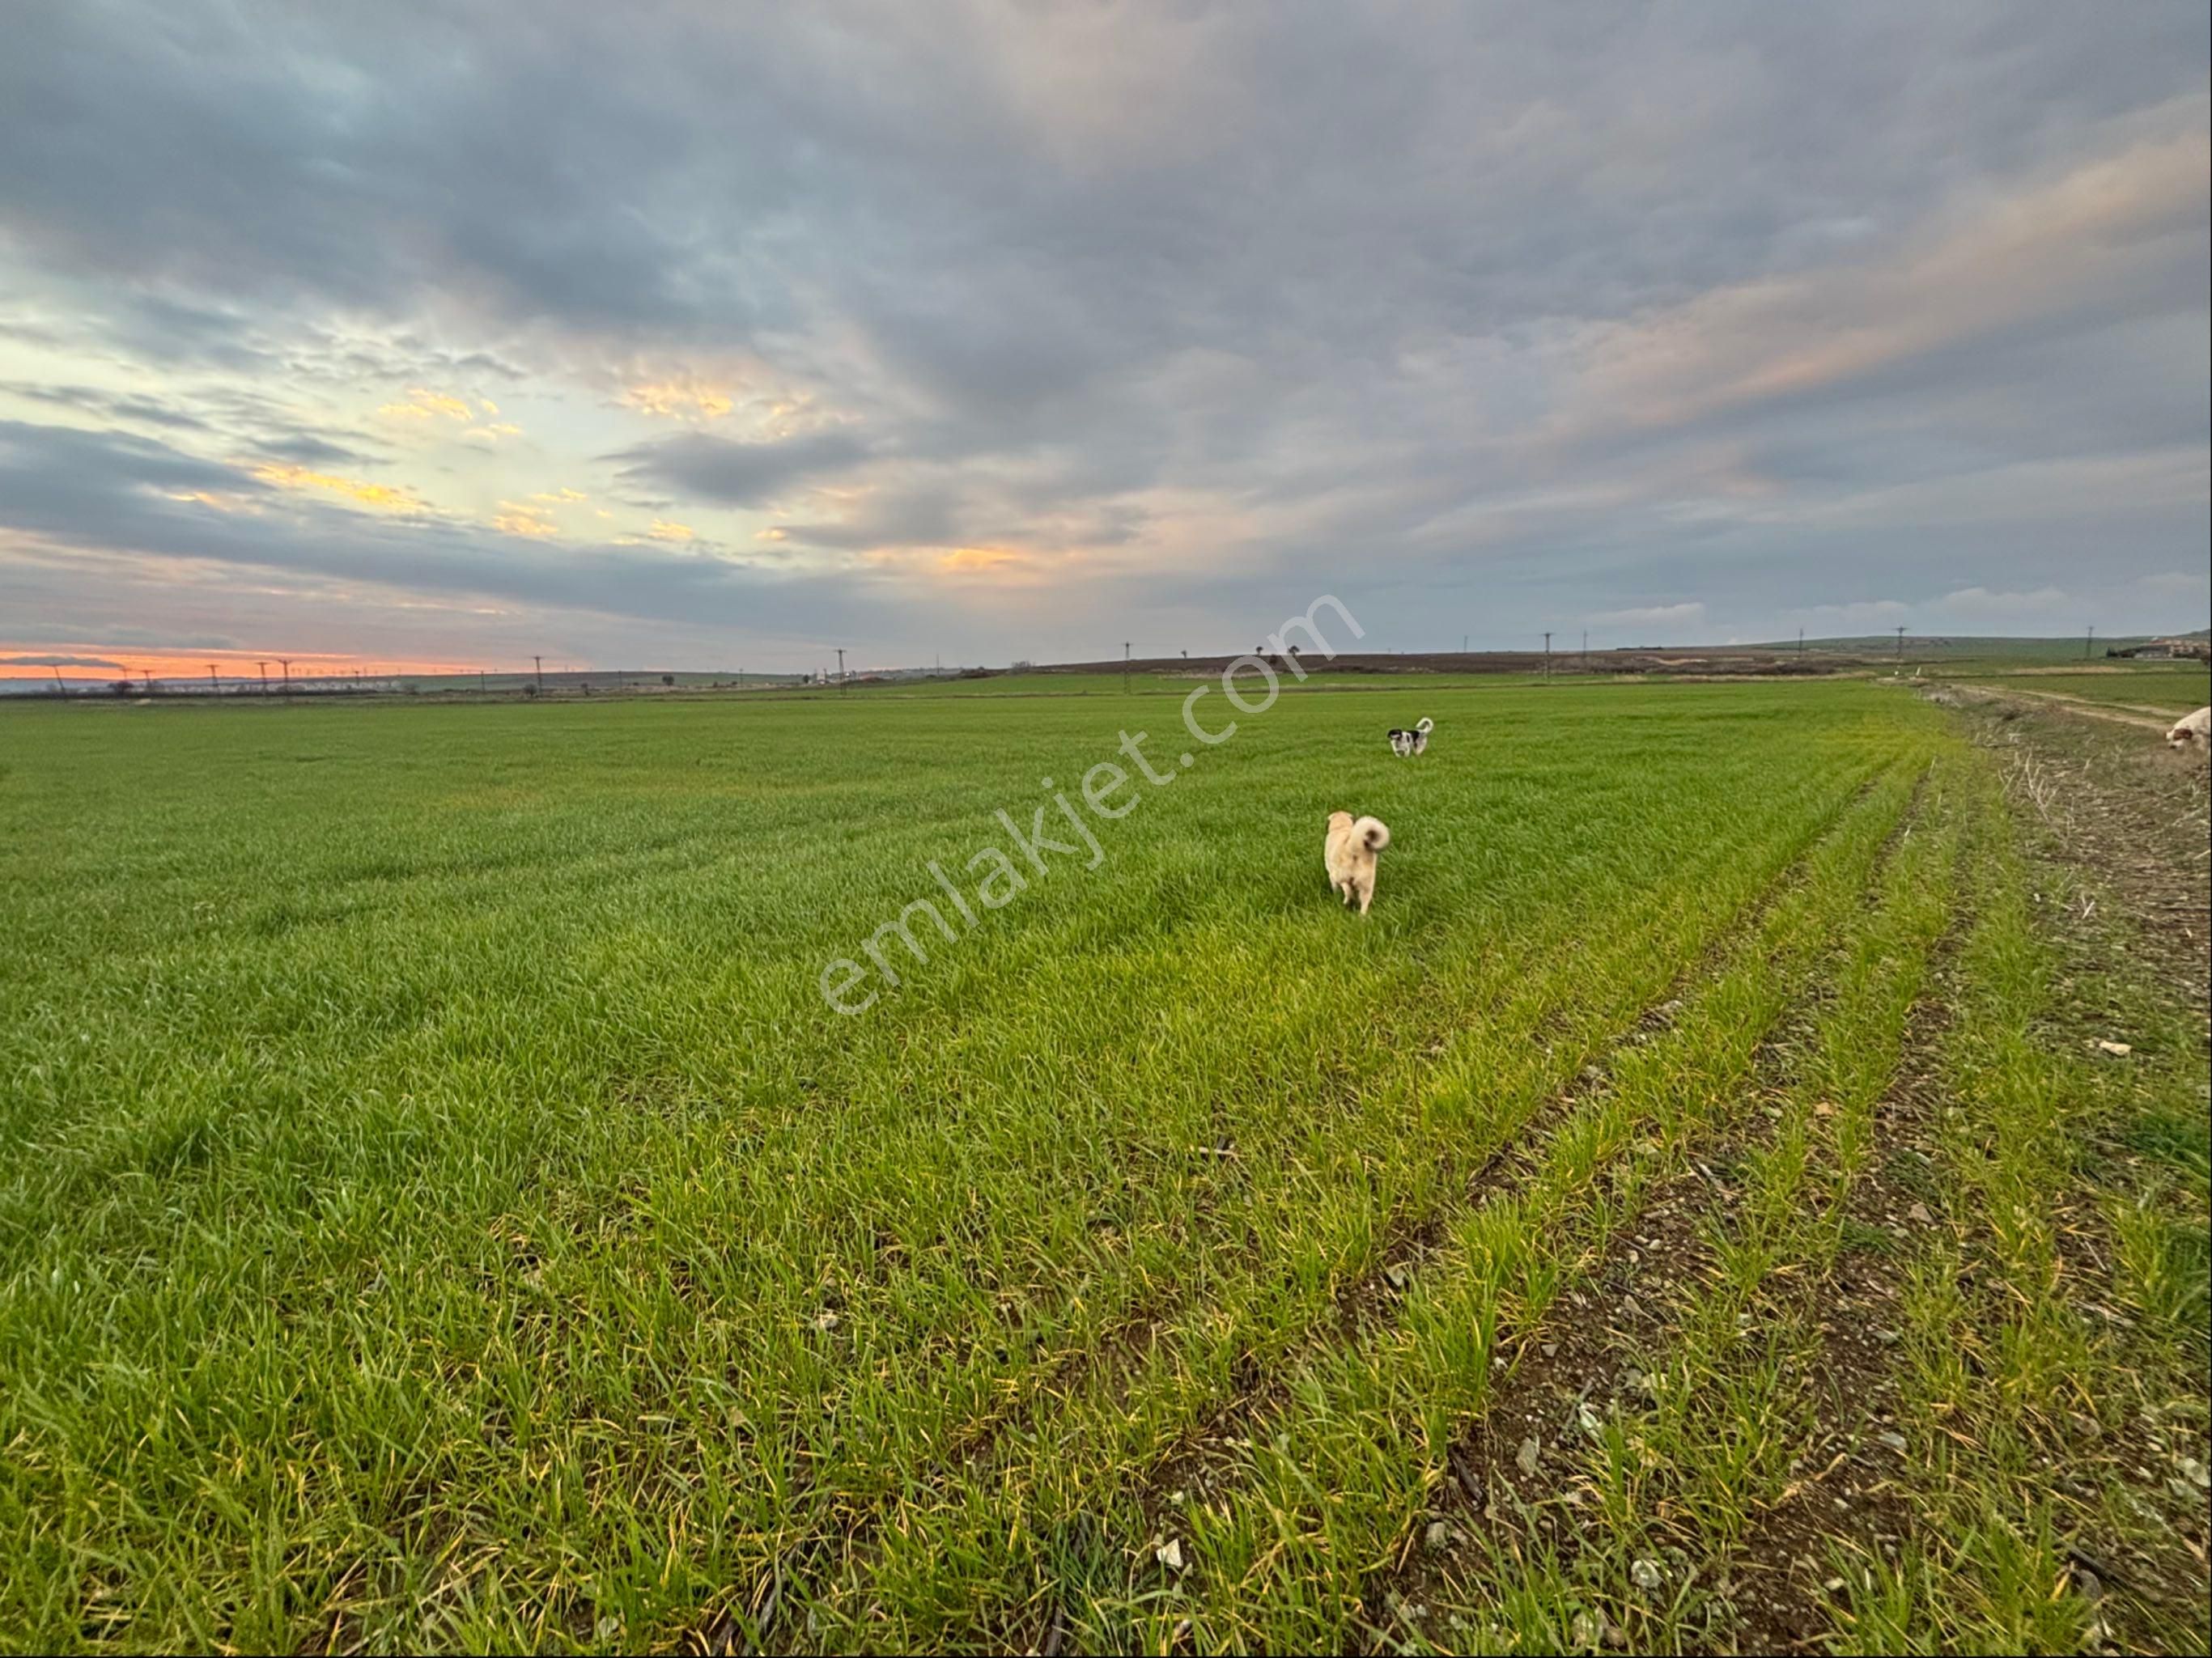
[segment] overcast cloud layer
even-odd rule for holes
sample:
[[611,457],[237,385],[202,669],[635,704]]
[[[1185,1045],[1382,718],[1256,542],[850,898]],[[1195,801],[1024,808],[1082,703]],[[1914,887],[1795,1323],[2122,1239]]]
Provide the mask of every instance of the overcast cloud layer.
[[2203,5],[1530,8],[1139,5],[201,4],[40,0],[11,9],[0,69],[0,651],[96,659],[102,647],[454,662],[814,667],[841,643],[864,664],[1239,649],[1321,591],[1338,592],[1385,649],[1527,645],[1545,628],[1603,644],[1870,632],[2140,632],[2203,626],[2208,616],[2208,21]]

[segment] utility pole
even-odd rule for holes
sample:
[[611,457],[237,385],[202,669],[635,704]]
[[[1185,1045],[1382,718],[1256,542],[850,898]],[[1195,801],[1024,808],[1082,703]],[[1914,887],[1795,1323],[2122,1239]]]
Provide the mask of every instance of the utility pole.
[[2093,653],[2094,629],[2093,623],[2088,629],[2085,642],[2084,659],[2087,659]]
[[1588,632],[1586,629],[1582,633],[1581,662],[1582,671],[1587,675],[1588,670]]
[[536,683],[538,693],[542,695],[543,690],[543,680],[542,655],[533,655],[533,661],[535,667]]
[[841,692],[845,689],[847,683],[844,662],[845,652],[844,647],[838,647],[836,651],[838,660],[838,677]]
[[216,665],[211,663],[208,665],[212,695],[219,695],[219,684],[217,681]]
[[1125,641],[1125,656],[1124,671],[1122,677],[1122,690],[1125,696],[1129,693],[1130,655],[1133,641]]
[[280,659],[283,673],[283,689],[285,698],[289,700],[290,690],[289,673],[289,659]]
[[259,675],[261,688],[261,694],[265,697],[268,689],[266,677],[266,660],[258,662]]
[[479,684],[480,695],[483,695],[488,693],[485,671],[480,668],[479,672]]
[[59,670],[59,665],[52,665],[52,670],[57,686],[58,695],[64,697],[68,695],[66,687],[62,678]]
[[1463,633],[1462,641],[1462,655],[1467,654],[1468,650],[1469,635]]
[[1900,663],[1902,659],[1902,644],[1905,629],[1904,625],[1900,624],[1895,629],[1898,637],[1896,651],[1897,659]]
[[1804,654],[1805,647],[1805,630],[1802,626],[1799,632],[1798,648],[1798,655],[1802,660]]
[[1544,635],[1545,641],[1543,673],[1545,681],[1548,683],[1551,674],[1551,647],[1552,632],[1547,631]]

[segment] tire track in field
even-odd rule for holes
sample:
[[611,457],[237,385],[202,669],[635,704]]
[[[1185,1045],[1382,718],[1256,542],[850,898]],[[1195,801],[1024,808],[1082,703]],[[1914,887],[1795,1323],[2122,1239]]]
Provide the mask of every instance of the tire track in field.
[[[1522,1562],[1533,1553],[1561,1576],[1573,1571],[1586,1535],[1571,1512],[1586,1487],[1522,1465],[1512,1442],[1574,1448],[1589,1432],[1584,1410],[1629,1424],[1653,1408],[1699,1306],[1697,1284],[1718,1274],[1715,1238],[1739,1238],[1748,1229],[1738,1175],[1790,1129],[1811,1132],[1808,1153],[1826,1152],[1834,1182],[1819,1199],[1820,1216],[1899,1240],[1897,1251],[1839,1241],[1830,1276],[1817,1281],[1782,1260],[1756,1286],[1775,1325],[1802,1334],[1816,1419],[1850,1424],[1805,1442],[1806,1478],[1793,1480],[1740,1543],[1720,1551],[1720,1585],[1708,1605],[1735,1650],[1800,1650],[1826,1629],[1823,1550],[1846,1539],[1863,1547],[1895,1543],[1907,1517],[1893,1486],[1895,1450],[1867,1424],[1898,1386],[1893,1333],[1907,1275],[1918,1187],[1899,1175],[1899,1151],[1932,1118],[1928,1078],[1948,1017],[1941,986],[1966,927],[1966,909],[1954,890],[1940,931],[1918,957],[1918,985],[1878,1096],[1863,1107],[1863,1129],[1881,1140],[1855,1162],[1844,1153],[1838,1107],[1808,1098],[1820,1078],[1793,1072],[1773,1046],[1764,1051],[1755,1098],[1798,1096],[1796,1114],[1778,1112],[1722,1134],[1659,1187],[1639,1213],[1614,1230],[1598,1260],[1566,1297],[1578,1313],[1594,1303],[1604,1313],[1555,1320],[1528,1333],[1508,1382],[1453,1447],[1428,1517],[1449,1527],[1446,1549],[1462,1546],[1472,1532]],[[1389,1570],[1370,1576],[1361,1593],[1366,1633],[1375,1649],[1432,1639],[1415,1615],[1467,1575],[1451,1558],[1416,1552],[1427,1535],[1418,1520]],[[1595,1629],[1608,1643],[1650,1646],[1673,1639],[1672,1631],[1638,1625],[1634,1597],[1622,1597],[1619,1627]],[[1920,823],[1925,774],[1884,850],[1890,856]],[[1834,999],[1825,982],[1796,1005],[1799,1025]],[[1666,1514],[1668,1470],[1660,1470],[1655,1514]],[[1946,853],[1954,874],[1964,852],[1955,842]]]
[[[1226,1403],[1196,1437],[1220,1439],[1237,1436],[1224,1430],[1256,1418],[1288,1394],[1288,1373],[1331,1343],[1357,1341],[1393,1319],[1406,1282],[1435,1254],[1454,1222],[1483,1209],[1508,1188],[1533,1176],[1545,1160],[1523,1136],[1534,1130],[1548,1147],[1571,1108],[1603,1096],[1611,1086],[1614,1059],[1671,1029],[1690,989],[1717,976],[1727,962],[1758,936],[1776,908],[1805,884],[1818,841],[1771,883],[1726,933],[1713,939],[1605,1050],[1575,1077],[1584,1086],[1579,1097],[1562,1091],[1514,1127],[1496,1151],[1469,1175],[1462,1200],[1400,1225],[1373,1268],[1338,1291],[1334,1325],[1309,1331],[1308,1339],[1282,1358],[1279,1374],[1259,1380]],[[1189,1464],[1166,1463],[1146,1481],[1147,1517],[1157,1521],[1166,1505],[1158,1500],[1182,1475],[1195,1474],[1203,1461],[1194,1454]],[[1830,832],[1868,797],[1884,773],[1869,776],[1827,821]],[[1913,801],[1900,816],[1878,857],[1887,857],[1917,797],[1917,784]]]
[[[1164,1497],[1180,1477],[1237,1443],[1237,1430],[1279,1406],[1298,1368],[1336,1344],[1359,1339],[1388,1320],[1410,1266],[1432,1248],[1451,1221],[1486,1201],[1506,1180],[1495,1155],[1467,1177],[1465,1196],[1417,1222],[1402,1224],[1378,1261],[1339,1290],[1327,1312],[1267,1370],[1247,1362],[1232,1373],[1236,1390],[1140,1472],[1116,1484],[1133,1493],[1147,1522],[1165,1512]],[[1814,825],[1802,850],[1720,933],[1709,938],[1661,995],[1597,1046],[1601,1056],[1639,1045],[1662,1034],[1686,986],[1746,950],[1775,907],[1802,884],[1820,849],[1895,766],[1885,766],[1874,772]],[[1504,1129],[1510,1137],[1577,1102],[1572,1095],[1561,1095]],[[1580,1076],[1604,1078],[1605,1066],[1592,1064]]]
[[[887,1493],[845,1516],[819,1515],[805,1552],[819,1564],[824,1548],[836,1548],[848,1563],[871,1549],[882,1527],[916,1487],[939,1490],[985,1475],[1005,1436],[1028,1424],[1042,1406],[1094,1382],[1109,1390],[1126,1386],[1142,1369],[1162,1330],[1192,1303],[1188,1282],[1150,1298],[1115,1323],[1100,1341],[1070,1351],[1034,1378],[1022,1394],[957,1433],[930,1468],[915,1473],[905,1491]],[[1753,938],[1777,904],[1799,885],[1818,850],[1895,768],[1886,764],[1872,772],[1816,819],[1794,859],[1679,969],[1663,993],[1596,1046],[1601,1059],[1625,1045],[1641,1044],[1664,1029],[1686,986],[1711,974]],[[1449,1220],[1503,1183],[1499,1163],[1531,1121],[1547,1120],[1576,1102],[1573,1095],[1559,1094],[1504,1129],[1505,1140],[1484,1164],[1468,1176],[1463,1199],[1418,1221],[1396,1224],[1382,1256],[1370,1269],[1341,1287],[1331,1303],[1332,1312],[1297,1342],[1285,1358],[1307,1356],[1363,1329],[1383,1301],[1377,1289],[1432,1246]],[[1243,1367],[1237,1393],[1195,1430],[1200,1436],[1279,1387],[1281,1378],[1254,1366]],[[690,1639],[707,1650],[728,1650],[737,1628],[726,1613]],[[784,1595],[808,1593],[802,1577],[786,1566],[776,1573]],[[1580,1075],[1603,1077],[1604,1066],[1592,1063]],[[763,1587],[749,1598],[757,1606],[766,1594]]]
[[[1289,1377],[1273,1377],[1271,1384],[1245,1400],[1246,1413],[1239,1417],[1237,1425],[1248,1427],[1260,1421],[1289,1398]],[[1874,870],[1903,842],[1907,828],[1909,807],[1917,799],[1924,773],[1907,802],[1900,805],[1898,819],[1893,823],[1882,842],[1867,853],[1869,870]],[[1194,1461],[1172,1466],[1164,1472],[1168,1480],[1181,1473],[1191,1479],[1187,1500],[1196,1501],[1208,1494],[1200,1477],[1206,1469]],[[1371,1333],[1389,1321],[1382,1314],[1395,1304],[1395,1296],[1377,1296],[1373,1303],[1376,1315],[1364,1321],[1355,1335]],[[1223,1434],[1217,1438],[1218,1448],[1230,1451],[1257,1442],[1255,1435]],[[1147,1521],[1165,1518],[1166,1505],[1153,1502],[1145,1509]],[[1777,1023],[1787,1015],[1789,1006],[1808,1005],[1809,997],[1801,993],[1773,1017]],[[1606,1166],[1618,1168],[1629,1144],[1625,1139]],[[1817,969],[1810,960],[1797,972],[1802,984]],[[1326,1347],[1327,1342],[1316,1342],[1303,1351],[1309,1359]],[[1536,1344],[1534,1333],[1523,1333],[1521,1345],[1529,1348]],[[1227,1465],[1233,1478],[1237,1469],[1233,1457],[1214,1459]],[[1735,942],[1740,950],[1753,941],[1740,936]],[[1155,1479],[1153,1491],[1165,1489],[1165,1479]],[[1786,891],[1774,895],[1778,904],[1789,896]],[[1605,1233],[1598,1240],[1601,1248],[1612,1233]]]
[[[2161,911],[2172,884],[2187,879],[2203,894],[2203,868],[2164,869],[2142,890],[2127,883],[2145,846],[2172,852],[2186,843],[2185,820],[2167,826],[2169,772],[2100,794],[2092,807],[2048,814],[2016,765],[1996,783],[2010,811],[1992,811],[1989,836],[2001,848],[1978,872],[1985,908],[1968,950],[2011,930],[2048,965],[2029,989],[1996,990],[1990,958],[1969,962],[1949,982],[1954,1012],[1937,1042],[1928,1094],[1945,1108],[1917,1124],[1930,1189],[1948,1200],[1923,1252],[1923,1298],[1905,1322],[1913,1452],[1899,1482],[1922,1584],[1909,1625],[1887,1593],[1903,1578],[1900,1563],[1861,1546],[1828,1613],[1836,1639],[1976,1646],[2026,1639],[2001,1607],[2003,1571],[1973,1547],[1972,1529],[2027,1527],[2026,1570],[2065,1640],[2096,1650],[2192,1650],[2205,1645],[2205,1541],[2202,1289],[2185,1334],[2130,1291],[2124,1218],[2168,1205],[2203,1235],[2203,1175],[2185,1192],[2133,1132],[2187,1089],[2203,1101],[2201,943],[2186,978],[2164,964],[2174,944]],[[2187,1025],[2165,1084],[2125,1074],[2139,1060],[2092,1079],[2073,1058],[2113,1029],[2180,1014]],[[2085,727],[2028,727],[2045,760],[2079,759]],[[2117,971],[2136,978],[2118,993],[2085,993],[2080,981]],[[2024,1348],[2048,1349],[2058,1370],[2041,1378],[2016,1362]],[[2045,902],[2086,873],[2095,903]],[[2027,1148],[2056,1141],[2079,1148],[2043,1161]]]
[[[1392,1319],[1405,1286],[1442,1244],[1454,1221],[1483,1208],[1507,1187],[1532,1175],[1543,1162],[1538,1148],[1550,1144],[1560,1120],[1577,1105],[1603,1096],[1611,1084],[1613,1059],[1670,1029],[1687,990],[1716,975],[1723,963],[1756,935],[1775,908],[1803,883],[1814,849],[1810,847],[1765,890],[1725,935],[1712,940],[1575,1079],[1583,1086],[1579,1096],[1562,1090],[1511,1127],[1495,1151],[1468,1176],[1461,1201],[1393,1224],[1375,1266],[1336,1291],[1334,1320],[1314,1327],[1267,1371],[1252,1370],[1234,1394],[1161,1459],[1142,1482],[1138,1500],[1148,1523],[1156,1525],[1167,1517],[1169,1493],[1205,1485],[1204,1477],[1226,1450],[1249,1436],[1243,1430],[1287,1400],[1291,1376],[1328,1346],[1358,1341]],[[1830,822],[1838,822],[1869,793],[1878,779],[1870,776]],[[1541,1135],[1534,1147],[1525,1136]]]

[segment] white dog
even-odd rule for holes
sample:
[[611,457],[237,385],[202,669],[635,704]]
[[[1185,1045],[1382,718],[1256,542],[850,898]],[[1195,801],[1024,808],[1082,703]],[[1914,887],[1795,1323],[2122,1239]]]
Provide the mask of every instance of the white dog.
[[1341,892],[1347,906],[1356,900],[1360,914],[1367,912],[1374,893],[1379,852],[1389,844],[1390,835],[1386,826],[1372,817],[1354,817],[1350,812],[1340,811],[1329,815],[1325,843],[1325,863],[1332,889]]
[[1394,728],[1387,733],[1393,753],[1401,757],[1408,757],[1424,753],[1435,724],[1431,718],[1422,717],[1411,730]]
[[2191,713],[2175,723],[2166,733],[2167,743],[2177,749],[2187,748],[2192,744],[2212,744],[2212,706]]

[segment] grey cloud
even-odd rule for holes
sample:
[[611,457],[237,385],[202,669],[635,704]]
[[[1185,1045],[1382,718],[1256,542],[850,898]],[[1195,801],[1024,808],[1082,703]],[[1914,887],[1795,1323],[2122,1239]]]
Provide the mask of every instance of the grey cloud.
[[70,655],[20,655],[0,658],[0,666],[58,668],[63,667],[83,667],[112,670],[119,669],[122,665],[106,659]]
[[752,507],[767,504],[789,486],[811,479],[833,476],[852,468],[868,453],[865,446],[851,434],[836,430],[774,442],[738,442],[700,433],[682,433],[633,447],[605,458],[619,464],[619,476],[627,481],[648,483],[722,504]]
[[277,437],[253,439],[252,446],[260,452],[276,459],[309,465],[374,464],[374,459],[360,451],[303,433]]
[[83,386],[64,385],[53,386],[15,380],[0,382],[0,392],[25,398],[67,406],[114,420],[132,421],[182,429],[205,430],[205,422],[195,416],[155,398],[133,394],[119,394]]
[[[764,566],[658,549],[529,543],[465,523],[421,514],[374,516],[286,495],[235,468],[196,460],[158,444],[127,437],[0,422],[0,581],[25,583],[24,567],[53,563],[38,554],[41,546],[194,560],[436,595],[479,595],[563,609],[699,626],[722,625],[799,640],[836,638],[848,627],[879,628],[893,609],[890,596],[870,594],[863,580],[784,575]],[[252,497],[263,509],[252,514],[215,512],[169,494],[185,488]]]

